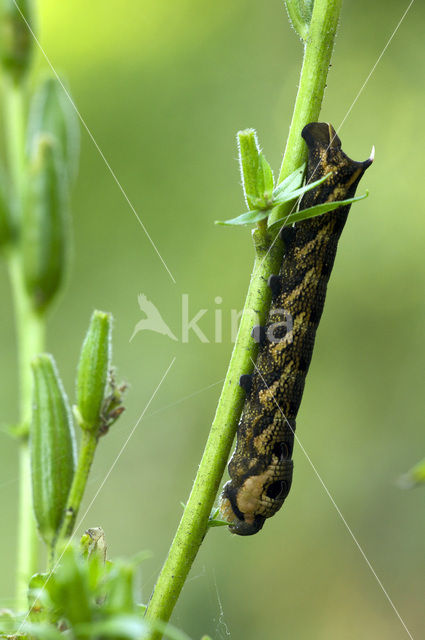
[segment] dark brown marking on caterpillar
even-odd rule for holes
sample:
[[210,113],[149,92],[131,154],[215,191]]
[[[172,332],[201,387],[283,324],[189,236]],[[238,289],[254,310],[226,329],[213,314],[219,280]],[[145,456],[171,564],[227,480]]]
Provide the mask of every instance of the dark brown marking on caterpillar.
[[[322,314],[328,281],[334,262],[338,242],[347,218],[349,205],[323,215],[297,223],[294,228],[282,230],[281,236],[285,244],[285,254],[279,276],[279,284],[270,278],[273,299],[266,327],[254,327],[253,334],[260,343],[259,353],[244,406],[238,429],[236,447],[228,467],[231,480],[224,486],[220,507],[222,515],[229,521],[230,531],[240,535],[253,535],[261,529],[266,519],[272,516],[280,509],[291,487],[293,466],[292,457],[296,420],[312,355],[316,331]],[[308,147],[307,181],[315,181],[332,171],[331,177],[303,197],[300,208],[305,209],[315,204],[352,198],[363,174],[373,161],[372,157],[364,162],[352,161],[341,149],[341,143],[332,126],[326,123],[312,123],[303,128],[302,135]],[[280,327],[273,335],[279,340],[271,341],[262,339],[271,327],[282,321],[282,309],[292,317],[292,330],[287,331]]]
[[260,346],[265,344],[266,342],[266,332],[265,327],[264,327],[260,325],[255,325],[252,330],[251,335],[255,342],[259,344]]
[[280,295],[281,289],[281,279],[279,275],[271,275],[268,279],[268,285],[271,291],[273,299]]
[[252,386],[252,374],[243,374],[240,378],[239,380],[239,384],[244,390],[247,395],[251,390]]

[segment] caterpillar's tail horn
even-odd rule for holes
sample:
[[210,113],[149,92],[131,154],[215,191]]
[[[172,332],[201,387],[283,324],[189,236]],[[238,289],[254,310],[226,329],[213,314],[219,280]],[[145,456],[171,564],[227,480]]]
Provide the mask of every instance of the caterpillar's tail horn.
[[367,168],[374,162],[375,156],[375,147],[373,144],[372,149],[369,158],[363,163],[365,166],[365,168]]

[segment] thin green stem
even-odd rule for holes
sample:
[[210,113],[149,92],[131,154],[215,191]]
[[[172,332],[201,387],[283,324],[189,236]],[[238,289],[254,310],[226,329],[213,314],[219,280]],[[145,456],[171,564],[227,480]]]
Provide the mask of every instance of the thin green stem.
[[[269,274],[278,272],[283,252],[282,244],[265,235],[264,227],[257,229],[256,258],[241,323],[216,413],[192,490],[174,539],[154,589],[146,614],[147,619],[168,621],[208,527],[208,520],[230,451],[243,405],[244,396],[238,384],[240,374],[251,372],[256,349],[250,336],[253,324],[253,310],[256,310],[260,323],[265,319],[270,302],[270,296],[267,281]],[[283,179],[304,162],[306,153],[300,133],[305,124],[318,119],[341,6],[342,0],[316,0],[306,43],[301,79],[279,181]],[[153,630],[150,640],[159,640],[163,635]],[[278,215],[282,215],[281,208]]]
[[[301,136],[302,129],[308,123],[318,120],[326,86],[328,71],[332,55],[342,2],[342,0],[315,0],[308,35],[306,41],[299,86],[288,138],[278,181],[279,183],[306,161],[307,153],[306,146]],[[273,224],[282,211],[272,213],[269,220],[269,224]],[[288,210],[292,207],[288,204]]]
[[20,257],[14,249],[9,258],[9,271],[15,307],[16,329],[18,352],[19,381],[20,393],[19,464],[20,468],[19,507],[17,558],[17,605],[20,609],[26,606],[26,594],[29,578],[37,570],[38,540],[32,505],[31,474],[28,440],[32,398],[32,381],[30,363],[34,356],[44,350],[45,340],[45,322],[44,317],[33,310],[25,290],[22,275]]
[[[30,458],[28,444],[29,425],[31,412],[32,394],[32,382],[30,362],[34,356],[44,350],[45,342],[45,317],[34,310],[27,295],[23,279],[21,258],[17,247],[12,247],[8,255],[9,271],[15,310],[19,376],[20,400],[20,448],[19,453],[20,481],[18,514],[19,514],[18,528],[16,597],[18,608],[26,608],[26,595],[29,577],[37,570],[38,541],[32,505]],[[25,154],[25,105],[23,87],[9,80],[5,87],[6,117],[6,132],[9,170],[11,179],[14,221],[15,225],[21,216],[26,167]]]
[[60,530],[55,547],[57,549],[60,544],[70,537],[73,531],[78,513],[82,500],[98,442],[98,432],[83,430],[77,467],[74,476],[69,495],[63,523]]
[[[161,572],[146,613],[147,619],[168,621],[208,527],[208,521],[227,461],[244,401],[244,394],[239,385],[240,374],[252,371],[252,361],[256,356],[256,344],[251,337],[252,326],[263,322],[270,302],[270,293],[266,283],[267,275],[278,269],[281,256],[281,248],[276,246],[270,251],[271,238],[257,229],[254,233],[254,242],[256,246],[256,257],[246,301],[237,337],[215,416],[193,487],[167,558]],[[161,634],[155,632],[151,638],[160,638]]]

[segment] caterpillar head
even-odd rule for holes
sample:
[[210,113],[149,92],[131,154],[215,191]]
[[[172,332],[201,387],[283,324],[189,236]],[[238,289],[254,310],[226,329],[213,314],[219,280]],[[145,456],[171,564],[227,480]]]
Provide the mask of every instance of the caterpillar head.
[[273,464],[263,473],[258,475],[248,475],[238,487],[232,480],[224,486],[220,504],[221,515],[229,522],[229,528],[232,533],[245,536],[257,533],[262,527],[266,518],[273,516],[281,507],[289,491],[291,484],[293,464],[291,460],[286,460],[284,464],[279,465]]

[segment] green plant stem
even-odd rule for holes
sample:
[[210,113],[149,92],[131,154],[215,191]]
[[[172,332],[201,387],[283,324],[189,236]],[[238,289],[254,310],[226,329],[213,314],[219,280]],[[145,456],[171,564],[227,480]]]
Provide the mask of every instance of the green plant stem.
[[73,531],[78,513],[82,500],[98,442],[98,438],[97,434],[83,429],[77,466],[74,476],[69,495],[63,523],[60,530],[55,547],[54,556],[58,546],[70,537]]
[[[253,324],[251,310],[256,309],[261,323],[265,318],[270,302],[270,296],[267,281],[269,274],[278,272],[283,252],[282,244],[266,235],[262,224],[257,231],[257,248],[255,262],[241,323],[216,413],[191,493],[167,557],[156,584],[146,614],[147,619],[168,621],[208,527],[208,520],[230,451],[243,405],[244,395],[238,384],[240,374],[252,372],[252,362],[257,352],[250,336]],[[300,133],[305,124],[318,119],[326,83],[326,79],[342,0],[316,0],[306,44],[300,84],[279,181],[295,170],[305,159],[306,154]],[[149,640],[160,640],[161,634],[153,630]]]
[[[341,9],[342,0],[315,0],[310,26],[305,45],[304,55],[298,91],[289,133],[278,180],[278,184],[292,173],[295,169],[306,161],[307,155],[306,146],[301,136],[302,129],[308,123],[318,120],[320,112],[327,80],[327,76],[333,50],[335,37]],[[269,221],[270,225],[277,221],[282,212],[272,212]],[[287,210],[291,210],[291,205],[287,205]]]
[[[239,378],[242,373],[249,373],[252,369],[252,361],[256,356],[256,344],[251,337],[252,326],[263,322],[270,302],[270,292],[265,279],[267,274],[278,269],[282,251],[277,245],[269,252],[271,238],[258,228],[254,233],[254,243],[256,247],[256,256],[246,302],[233,352],[215,416],[193,487],[167,558],[161,572],[146,613],[148,619],[168,621],[194,559],[207,530],[208,521],[227,461],[244,401],[244,393],[239,385]],[[154,632],[152,638],[160,638],[161,634]]]
[[[17,572],[16,597],[18,608],[25,608],[27,604],[26,592],[29,578],[37,569],[37,560],[38,540],[32,506],[30,460],[28,441],[32,396],[32,383],[30,362],[37,353],[44,351],[45,339],[45,317],[34,311],[25,290],[18,247],[11,247],[8,257],[10,278],[15,309],[16,329],[18,356],[20,399],[20,447],[19,452],[20,480],[18,518]],[[9,170],[11,179],[13,212],[15,226],[21,215],[26,166],[25,155],[25,104],[23,86],[12,81],[5,81],[5,96],[6,134]]]
[[38,547],[38,539],[32,505],[31,475],[28,437],[32,398],[32,382],[30,362],[34,356],[44,350],[45,338],[45,319],[32,309],[25,291],[19,257],[15,251],[9,256],[9,271],[14,299],[18,353],[20,400],[19,455],[19,476],[20,480],[19,491],[17,561],[16,594],[17,605],[19,609],[26,607],[27,603],[26,593],[29,579],[37,570]]

